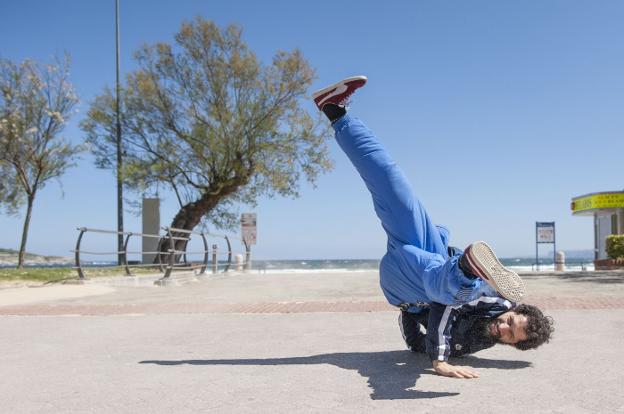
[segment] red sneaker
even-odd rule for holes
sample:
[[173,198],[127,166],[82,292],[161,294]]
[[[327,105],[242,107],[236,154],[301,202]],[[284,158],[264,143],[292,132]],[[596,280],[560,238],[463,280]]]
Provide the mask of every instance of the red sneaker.
[[363,86],[367,81],[367,76],[355,76],[353,77],[349,77],[327,87],[317,91],[312,94],[312,98],[320,111],[325,104],[333,104],[339,106],[344,106],[348,101],[351,95],[359,88]]
[[492,249],[484,241],[478,241],[467,247],[462,257],[462,267],[468,267],[470,273],[483,279],[489,284],[503,297],[509,300],[517,302],[525,295],[525,287],[523,282],[519,275],[511,270],[504,267],[497,258]]

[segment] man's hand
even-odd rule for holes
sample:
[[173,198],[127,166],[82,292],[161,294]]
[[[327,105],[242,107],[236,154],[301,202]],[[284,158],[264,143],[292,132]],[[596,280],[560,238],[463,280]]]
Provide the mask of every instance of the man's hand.
[[471,368],[467,367],[458,366],[454,366],[444,361],[433,360],[433,366],[434,370],[440,375],[449,377],[460,378],[479,378],[479,374]]

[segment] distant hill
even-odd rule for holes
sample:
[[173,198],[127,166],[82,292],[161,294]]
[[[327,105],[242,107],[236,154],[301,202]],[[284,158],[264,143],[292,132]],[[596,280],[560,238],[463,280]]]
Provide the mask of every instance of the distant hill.
[[564,253],[565,251],[566,258],[573,259],[580,259],[593,260],[595,255],[595,254],[594,250],[590,249],[587,249],[583,250],[565,250]]
[[[13,256],[13,255],[17,256],[19,253],[19,251],[11,249],[0,248],[0,256]],[[26,252],[25,255],[26,258],[36,258],[55,257],[53,256],[44,256]]]
[[[594,261],[594,250],[590,249],[580,249],[578,250],[564,250],[566,260],[581,261]],[[539,257],[541,259],[548,259],[552,260],[553,254],[552,246],[548,251],[546,248],[540,248]],[[534,259],[535,257],[534,253],[532,254],[527,254],[519,256],[511,257],[503,257],[503,259]],[[561,249],[557,249],[558,251]]]
[[[56,256],[47,256],[26,252],[25,255],[25,264],[33,265],[40,264],[44,265],[57,264],[68,264],[72,262],[71,258]],[[19,252],[13,249],[0,248],[0,265],[11,266],[17,264]]]

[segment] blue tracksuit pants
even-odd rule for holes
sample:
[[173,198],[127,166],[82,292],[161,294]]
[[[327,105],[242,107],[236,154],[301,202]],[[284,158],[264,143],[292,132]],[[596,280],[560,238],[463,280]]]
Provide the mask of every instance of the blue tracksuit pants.
[[[360,174],[372,196],[375,211],[388,237],[387,250],[380,263],[380,283],[384,294],[390,304],[397,305],[402,303],[429,302],[436,302],[447,305],[467,303],[483,295],[496,296],[494,290],[486,283],[480,279],[466,278],[458,263],[460,255],[449,257],[447,250],[449,234],[448,229],[433,224],[424,208],[414,193],[405,176],[374,135],[359,119],[351,117],[347,114],[333,123],[337,142]],[[419,311],[416,307],[409,311]]]

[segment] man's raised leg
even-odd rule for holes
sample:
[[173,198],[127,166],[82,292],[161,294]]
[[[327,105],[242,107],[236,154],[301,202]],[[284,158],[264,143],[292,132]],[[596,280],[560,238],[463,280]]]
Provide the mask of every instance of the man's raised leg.
[[[313,98],[318,108],[328,116],[335,131],[337,141],[363,179],[372,196],[375,210],[389,238],[389,243],[397,242],[403,246],[414,246],[419,253],[414,255],[418,264],[419,273],[424,267],[422,261],[429,262],[434,258],[427,257],[427,253],[448,260],[447,249],[439,230],[432,222],[404,175],[372,132],[359,120],[348,115],[344,106],[353,92],[366,83],[367,79],[363,76],[355,76],[341,81],[314,93]],[[525,287],[520,277],[514,272],[503,267],[489,246],[483,242],[476,242],[469,246],[462,257],[460,268],[467,277],[480,277],[504,297],[517,302],[525,294]]]
[[[336,134],[336,140],[357,170],[364,181],[372,196],[375,210],[384,228],[390,237],[404,244],[409,244],[429,252],[440,254],[447,258],[447,251],[437,228],[431,221],[425,209],[415,195],[405,176],[373,133],[359,120],[348,115],[342,106],[336,104],[345,102],[352,93],[366,82],[366,77],[351,77],[313,94],[316,103],[331,119],[336,118],[332,124]],[[331,96],[332,91],[339,94]]]

